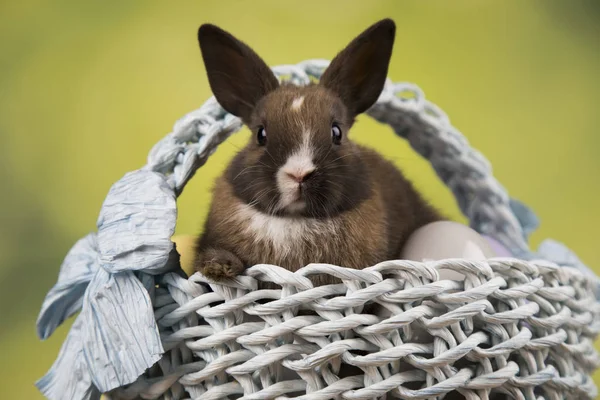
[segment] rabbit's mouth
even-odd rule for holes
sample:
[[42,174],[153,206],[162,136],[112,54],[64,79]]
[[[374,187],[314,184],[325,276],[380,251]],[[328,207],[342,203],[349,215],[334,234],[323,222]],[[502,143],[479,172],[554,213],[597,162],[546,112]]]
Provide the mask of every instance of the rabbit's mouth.
[[298,214],[302,212],[306,209],[306,202],[301,198],[299,198],[299,199],[291,203],[287,206],[286,205],[285,210],[287,213],[294,214]]
[[300,182],[296,182],[291,179],[278,182],[278,186],[280,194],[278,208],[286,213],[295,214],[299,213],[305,210],[306,206],[305,192],[303,189],[304,184]]

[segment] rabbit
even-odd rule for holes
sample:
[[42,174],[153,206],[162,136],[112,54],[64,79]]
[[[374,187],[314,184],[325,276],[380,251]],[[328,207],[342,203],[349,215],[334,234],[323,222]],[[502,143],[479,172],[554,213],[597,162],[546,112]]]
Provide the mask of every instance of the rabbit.
[[[372,25],[353,40],[333,59],[318,82],[302,87],[279,82],[269,67],[249,46],[215,25],[205,24],[198,29],[198,40],[210,87],[219,104],[228,112],[240,118],[253,134],[246,146],[238,152],[214,185],[213,198],[203,232],[196,241],[194,268],[212,281],[221,281],[242,274],[246,268],[258,264],[276,264],[293,272],[311,263],[327,263],[360,270],[385,260],[398,258],[403,245],[411,233],[421,226],[442,219],[440,213],[419,194],[398,168],[375,151],[352,141],[349,134],[356,117],[375,103],[383,89],[393,48],[396,27],[392,19],[384,19]],[[332,276],[312,276],[314,285],[332,284]]]

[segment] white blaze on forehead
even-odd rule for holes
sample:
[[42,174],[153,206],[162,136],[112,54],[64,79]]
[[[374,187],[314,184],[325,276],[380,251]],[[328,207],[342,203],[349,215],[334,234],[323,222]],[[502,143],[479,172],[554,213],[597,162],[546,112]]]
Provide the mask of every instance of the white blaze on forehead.
[[279,170],[277,174],[277,185],[281,195],[279,206],[283,209],[298,200],[298,183],[290,176],[300,176],[308,174],[316,169],[313,161],[314,153],[314,149],[310,142],[311,134],[310,130],[304,129],[302,135],[302,143],[288,158],[283,166]]
[[304,96],[300,96],[300,97],[295,98],[292,103],[291,108],[294,111],[299,111],[304,101]]

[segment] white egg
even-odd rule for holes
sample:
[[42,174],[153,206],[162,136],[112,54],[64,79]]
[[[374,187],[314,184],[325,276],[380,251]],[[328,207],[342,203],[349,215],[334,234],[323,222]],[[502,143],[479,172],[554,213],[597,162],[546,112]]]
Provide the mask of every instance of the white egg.
[[[466,225],[450,221],[438,221],[424,226],[415,231],[406,242],[401,254],[401,259],[417,261],[427,261],[451,258],[459,258],[477,260],[484,260],[495,256],[494,252],[484,237],[474,230]],[[445,269],[440,271],[440,279],[463,280],[465,275],[454,271]]]

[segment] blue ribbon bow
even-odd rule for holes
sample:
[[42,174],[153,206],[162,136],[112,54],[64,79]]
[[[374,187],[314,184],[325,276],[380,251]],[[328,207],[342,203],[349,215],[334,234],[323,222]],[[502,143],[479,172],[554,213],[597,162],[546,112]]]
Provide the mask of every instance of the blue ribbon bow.
[[178,267],[178,258],[171,237],[174,233],[177,215],[175,194],[162,174],[143,169],[128,173],[111,188],[103,205],[97,223],[98,233],[91,233],[77,242],[67,255],[61,267],[57,283],[47,294],[37,321],[37,332],[41,339],[47,339],[60,324],[80,310],[56,361],[46,375],[35,384],[39,390],[51,400],[82,399],[98,399],[101,393],[133,382],[164,354],[148,288],[153,286],[153,275],[160,274]]

